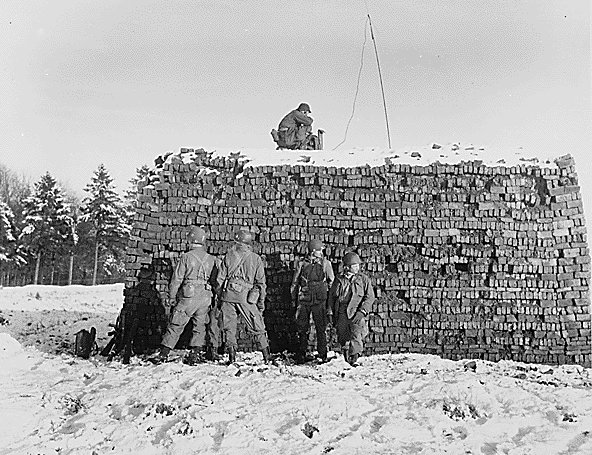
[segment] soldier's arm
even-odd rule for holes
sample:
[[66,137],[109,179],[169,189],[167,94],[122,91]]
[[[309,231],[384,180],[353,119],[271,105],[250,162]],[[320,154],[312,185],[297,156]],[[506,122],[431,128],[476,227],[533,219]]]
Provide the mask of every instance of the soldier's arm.
[[331,262],[329,260],[325,259],[324,264],[324,271],[326,278],[328,287],[331,288],[332,285],[335,279],[335,278]]
[[373,287],[370,278],[365,277],[364,282],[364,295],[357,309],[360,310],[366,315],[368,315],[370,311],[375,300],[375,295]]
[[304,261],[298,261],[296,267],[296,268],[290,288],[290,294],[294,299],[297,295],[299,285],[299,281],[302,270],[302,262]]
[[175,302],[177,293],[183,281],[185,275],[186,269],[186,260],[184,255],[179,258],[179,259],[173,271],[169,284],[168,291],[168,295],[169,299]]
[[216,289],[219,294],[222,290],[223,285],[226,279],[228,271],[227,268],[225,258],[223,258],[219,260],[219,266],[217,275],[216,280]]
[[259,304],[263,304],[265,302],[266,292],[266,283],[265,272],[264,268],[263,263],[260,257],[257,257],[255,274],[254,279],[254,285],[258,287],[260,291]]
[[214,257],[214,264],[208,281],[211,286],[214,293],[215,294],[217,294],[219,285],[217,280],[219,272],[220,266],[220,260],[216,257]]
[[298,124],[306,126],[311,126],[313,122],[313,119],[299,111],[296,111],[294,115],[295,119],[297,123]]
[[337,302],[336,295],[338,283],[338,280],[334,280],[334,281],[329,291],[328,296],[327,308],[328,314],[337,314],[337,310],[336,306]]

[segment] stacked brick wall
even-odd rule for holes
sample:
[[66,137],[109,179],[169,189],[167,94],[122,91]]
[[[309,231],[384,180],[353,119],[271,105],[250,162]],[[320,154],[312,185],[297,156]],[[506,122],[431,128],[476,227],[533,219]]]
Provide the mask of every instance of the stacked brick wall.
[[[489,167],[477,161],[453,165],[436,163],[425,166],[398,164],[347,168],[288,165],[250,167],[238,156],[217,157],[202,150],[183,149],[157,166],[150,177],[140,183],[136,219],[127,252],[127,275],[124,310],[137,314],[140,325],[135,342],[138,350],[158,346],[165,321],[160,302],[175,260],[186,249],[185,226],[204,225],[209,232],[208,251],[216,255],[224,254],[236,229],[247,226],[255,235],[254,250],[264,258],[268,285],[266,323],[273,351],[289,349],[295,341],[293,314],[288,291],[296,259],[304,254],[305,242],[314,237],[325,241],[327,255],[337,271],[342,254],[353,249],[363,258],[365,272],[371,277],[378,297],[370,314],[366,353],[409,352],[432,353],[448,358],[512,359],[525,362],[590,364],[591,329],[589,290],[590,262],[581,196],[573,160],[569,155],[557,159],[553,167],[530,165]],[[254,349],[250,338],[241,331],[241,348]]]

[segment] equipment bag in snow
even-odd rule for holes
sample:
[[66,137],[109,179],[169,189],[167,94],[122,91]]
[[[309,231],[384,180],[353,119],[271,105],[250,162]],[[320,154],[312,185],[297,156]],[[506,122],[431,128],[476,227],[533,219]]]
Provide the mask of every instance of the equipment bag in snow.
[[75,355],[85,359],[89,358],[94,347],[95,347],[96,331],[95,327],[91,327],[90,331],[83,329],[76,333],[75,348]]

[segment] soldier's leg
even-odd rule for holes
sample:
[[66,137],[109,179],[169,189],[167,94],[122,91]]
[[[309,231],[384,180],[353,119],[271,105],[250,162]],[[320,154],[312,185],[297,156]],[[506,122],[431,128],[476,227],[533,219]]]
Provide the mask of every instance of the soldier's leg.
[[207,317],[211,301],[211,292],[203,291],[194,296],[198,303],[197,303],[195,311],[191,316],[192,324],[193,322],[192,333],[192,337],[190,341],[190,348],[199,348],[204,347],[206,335],[206,325]]
[[350,352],[350,357],[357,359],[361,355],[363,351],[364,346],[363,342],[368,333],[368,325],[365,317],[359,323],[355,324],[350,320],[351,331]]
[[325,304],[317,304],[312,307],[312,313],[315,326],[316,335],[317,343],[317,350],[319,355],[322,359],[326,359],[327,355],[327,346],[326,333],[327,321],[326,308]]
[[220,345],[220,308],[216,305],[211,305],[208,312],[207,316],[206,327],[206,341],[208,346],[212,346],[215,351]]
[[283,141],[284,139],[285,148],[289,149],[293,149],[297,147],[296,134],[296,128],[294,127],[290,127],[284,132]]
[[170,349],[174,349],[185,327],[189,321],[192,313],[195,311],[195,302],[189,299],[181,299],[177,305],[173,308],[171,318],[161,342],[161,345]]
[[245,320],[247,331],[254,336],[262,351],[269,348],[269,344],[263,317],[256,305],[246,303],[242,303],[237,305],[237,308]]
[[337,316],[336,327],[338,342],[342,348],[343,348],[349,345],[350,336],[349,323],[349,319],[346,312],[340,310]]
[[228,348],[232,348],[236,351],[237,343],[236,335],[237,327],[237,304],[223,301],[221,306],[222,320],[222,327],[224,334],[226,342]]
[[299,304],[296,314],[296,323],[298,335],[298,341],[299,339],[297,357],[303,359],[306,355],[308,344],[310,329],[310,320],[311,306],[304,304]]
[[349,356],[350,332],[350,321],[345,310],[340,309],[337,318],[337,325],[336,327],[337,331],[338,343],[340,344],[342,353],[346,362],[350,361],[349,360]]
[[212,361],[221,360],[218,351],[220,347],[220,311],[219,306],[214,303],[212,303],[208,311],[206,323],[206,353],[205,358]]

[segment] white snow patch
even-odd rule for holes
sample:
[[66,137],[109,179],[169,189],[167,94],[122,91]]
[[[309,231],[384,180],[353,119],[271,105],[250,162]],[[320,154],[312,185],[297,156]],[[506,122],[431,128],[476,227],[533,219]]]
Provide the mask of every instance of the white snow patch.
[[0,359],[3,359],[18,352],[22,350],[20,343],[7,333],[0,333]]
[[74,285],[65,287],[44,285],[30,285],[19,287],[0,287],[0,310],[43,311],[54,310],[102,313],[118,313],[123,304],[123,284],[119,284],[92,286]]
[[[471,161],[482,161],[484,165],[508,167],[522,165],[536,165],[542,167],[555,167],[554,160],[557,156],[541,152],[534,153],[526,151],[520,147],[508,149],[487,148],[483,146],[477,147],[471,144],[452,143],[444,146],[434,143],[423,146],[415,147],[404,147],[396,149],[374,148],[357,148],[338,150],[323,150],[317,151],[291,150],[255,149],[248,148],[230,149],[226,148],[210,151],[214,157],[238,157],[247,163],[247,167],[286,165],[306,165],[336,167],[380,166],[386,164],[404,164],[425,166],[437,162],[444,164],[455,164]],[[183,153],[179,150],[170,154],[165,162],[171,163],[174,158],[181,159],[183,163],[191,163],[197,155],[196,151]]]

